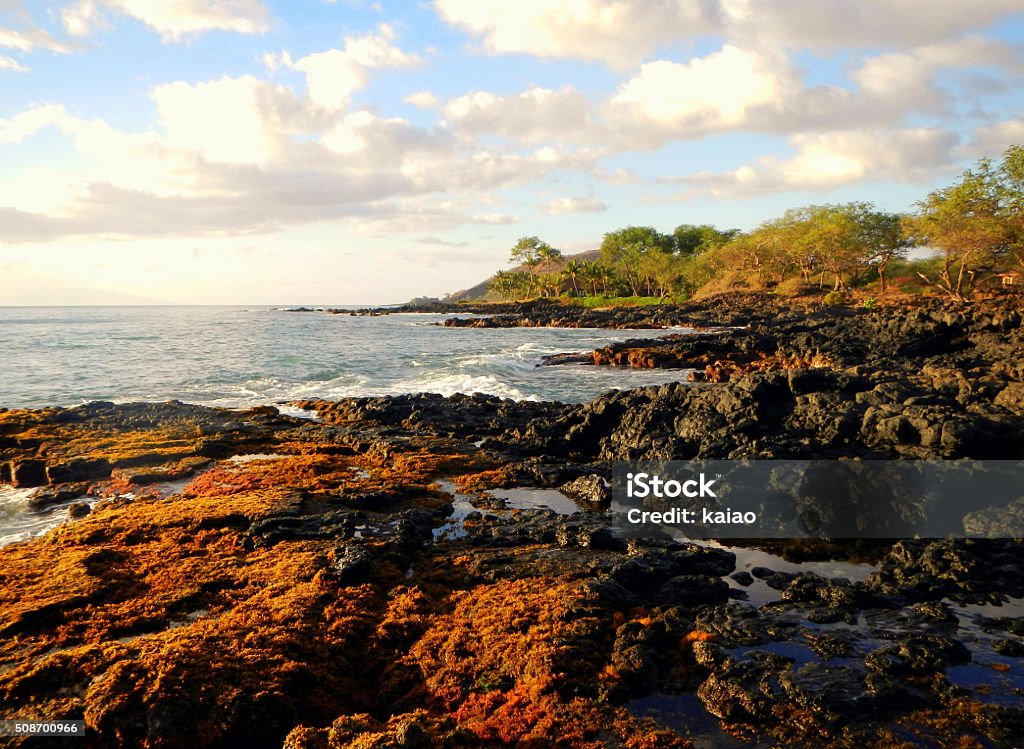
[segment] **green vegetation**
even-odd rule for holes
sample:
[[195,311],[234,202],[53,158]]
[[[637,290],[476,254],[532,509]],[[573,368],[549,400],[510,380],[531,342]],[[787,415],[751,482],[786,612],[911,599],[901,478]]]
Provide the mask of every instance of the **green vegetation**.
[[665,303],[667,300],[661,297],[641,296],[621,296],[617,297],[595,296],[586,296],[572,299],[573,304],[588,308],[611,307],[630,307],[651,306]]
[[[813,205],[792,209],[746,233],[703,225],[682,224],[667,235],[651,227],[629,226],[604,234],[597,260],[566,259],[561,252],[536,237],[523,237],[512,249],[510,259],[517,269],[499,272],[490,280],[489,291],[505,299],[567,296],[584,305],[647,304],[736,289],[772,289],[781,294],[830,289],[831,304],[846,301],[854,288],[885,295],[893,287],[904,294],[937,291],[957,301],[967,301],[981,284],[1024,271],[1024,146],[1008,148],[998,164],[987,158],[962,174],[954,185],[933,192],[917,203],[915,213],[906,215],[882,211],[869,202]],[[930,257],[908,258],[913,247]]]

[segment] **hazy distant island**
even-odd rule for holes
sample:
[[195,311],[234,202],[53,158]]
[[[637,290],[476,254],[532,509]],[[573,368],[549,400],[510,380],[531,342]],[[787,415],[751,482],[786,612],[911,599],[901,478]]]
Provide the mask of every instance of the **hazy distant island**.
[[[0,547],[0,717],[85,720],[83,747],[474,747],[1013,746],[1024,734],[1024,546],[1024,501],[964,493],[963,521],[993,539],[808,540],[723,544],[679,539],[622,540],[608,530],[608,477],[615,461],[705,458],[1024,459],[1024,297],[1020,292],[1024,150],[1015,148],[924,199],[912,217],[891,214],[860,203],[807,207],[746,233],[687,225],[668,235],[637,226],[609,233],[594,256],[565,258],[539,239],[527,236],[512,251],[518,267],[495,275],[474,304],[448,300],[442,310],[478,313],[421,328],[425,340],[452,334],[498,335],[509,327],[688,328],[537,358],[537,371],[572,378],[585,366],[672,370],[677,381],[610,392],[583,403],[424,393],[263,404],[241,411],[182,403],[110,403],[0,411],[0,479],[38,510],[57,508],[75,518],[37,538]],[[23,746],[66,745],[69,739],[23,739]],[[438,311],[438,305],[422,301],[401,311]],[[836,508],[826,493],[819,499],[822,518]],[[932,247],[938,255],[911,257],[915,246]]]

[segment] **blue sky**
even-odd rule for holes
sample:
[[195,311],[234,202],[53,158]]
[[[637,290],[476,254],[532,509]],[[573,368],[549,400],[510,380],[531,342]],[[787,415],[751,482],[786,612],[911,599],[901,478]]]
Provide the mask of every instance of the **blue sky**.
[[467,288],[504,264],[518,236],[537,235],[568,252],[596,247],[605,232],[636,223],[668,231],[684,221],[748,229],[792,206],[866,199],[889,210],[903,210],[980,158],[1024,141],[1024,0],[861,0],[659,0],[653,3],[612,0],[436,0],[416,3],[306,0],[66,0],[56,3],[0,0],[0,298],[0,304],[166,303],[309,304],[386,303]]

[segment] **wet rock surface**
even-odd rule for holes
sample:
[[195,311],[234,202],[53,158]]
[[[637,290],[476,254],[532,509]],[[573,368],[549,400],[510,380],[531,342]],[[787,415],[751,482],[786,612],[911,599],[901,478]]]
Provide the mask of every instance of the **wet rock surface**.
[[[405,396],[294,404],[319,413],[316,421],[288,418],[271,406],[235,412],[171,402],[0,412],[0,459],[7,482],[35,490],[38,504],[71,501],[75,518],[37,539],[0,548],[0,716],[84,719],[83,747],[525,747],[850,746],[1015,746],[1024,732],[1024,547],[1016,540],[775,541],[726,547],[683,540],[621,540],[609,532],[606,510],[610,461],[629,458],[758,457],[1022,458],[1020,315],[998,305],[954,312],[939,306],[881,314],[813,313],[765,329],[772,306],[752,296],[671,312],[681,324],[752,325],[734,340],[759,356],[774,339],[771,365],[712,381],[611,393],[586,404],[518,403],[485,396]],[[979,503],[977,523],[1003,522]],[[661,718],[636,707],[656,698]]]

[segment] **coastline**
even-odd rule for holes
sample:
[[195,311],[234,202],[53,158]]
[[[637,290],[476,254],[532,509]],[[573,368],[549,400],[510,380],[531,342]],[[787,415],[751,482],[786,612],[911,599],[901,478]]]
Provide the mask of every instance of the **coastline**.
[[[573,321],[719,326],[714,335],[615,344],[590,354],[593,364],[694,369],[704,382],[616,391],[581,404],[422,394],[292,403],[319,414],[319,422],[288,417],[270,406],[234,411],[171,402],[0,412],[1,479],[61,501],[80,496],[102,498],[89,514],[33,541],[0,548],[0,718],[35,714],[86,720],[88,746],[233,746],[467,746],[525,743],[585,746],[611,738],[625,746],[680,747],[711,737],[722,747],[739,735],[786,744],[878,745],[912,736],[946,745],[965,739],[1001,745],[1024,733],[1024,639],[1024,546],[1014,541],[901,540],[887,544],[799,542],[769,545],[776,567],[742,549],[680,541],[621,541],[607,533],[606,501],[593,477],[606,475],[611,461],[674,458],[864,457],[926,459],[1024,457],[1024,337],[1020,302],[859,309],[782,308],[745,296],[685,308],[621,313],[584,310]],[[500,498],[500,488],[566,488],[581,510],[569,517],[544,508],[516,509]],[[649,717],[644,704],[656,696],[700,711],[704,733],[688,737]],[[799,565],[829,559],[871,564],[854,580]],[[555,321],[543,306],[513,312],[504,324]],[[435,530],[450,525],[455,502],[468,502],[455,538],[436,539]]]

